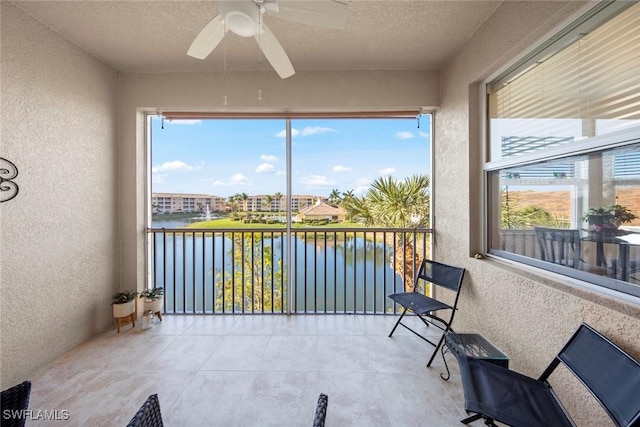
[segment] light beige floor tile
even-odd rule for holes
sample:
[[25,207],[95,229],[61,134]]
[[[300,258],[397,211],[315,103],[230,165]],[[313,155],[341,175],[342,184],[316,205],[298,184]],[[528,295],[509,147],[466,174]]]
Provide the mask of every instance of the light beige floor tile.
[[260,362],[259,369],[267,371],[317,371],[317,335],[272,335],[266,347]]
[[238,318],[228,332],[229,334],[236,335],[271,335],[280,316],[272,315],[245,315]]
[[291,315],[287,316],[279,316],[273,332],[274,335],[317,335],[318,331],[318,318],[314,315]]
[[151,393],[158,393],[165,426],[268,426],[311,425],[319,392],[329,394],[327,426],[365,426],[456,425],[464,416],[464,401],[456,358],[448,357],[453,378],[447,383],[438,376],[445,369],[439,353],[430,369],[425,366],[433,347],[406,331],[387,337],[396,318],[392,316],[328,315],[225,315],[191,316],[166,315],[164,322],[148,329],[124,327],[120,334],[110,330],[70,350],[47,366],[32,374],[32,395],[30,409],[69,410],[70,419],[65,421],[28,421],[26,425],[103,426],[125,425]]
[[237,335],[226,335],[200,369],[203,370],[223,370],[227,371],[234,370],[261,370],[260,364],[271,336]]
[[363,335],[363,332],[357,319],[357,316],[353,315],[317,315],[318,331],[318,335],[330,335],[334,336],[343,335]]
[[276,427],[285,426],[306,426],[312,424],[318,396],[317,389],[317,374],[313,372],[257,372],[254,376],[252,384],[243,402],[243,414],[242,423],[237,424],[244,426]]
[[167,427],[175,426],[196,427],[200,426],[213,427],[229,427],[246,425],[240,422],[245,416],[246,405],[253,404],[244,400],[253,382],[256,372],[240,371],[199,371],[172,406],[162,415]]
[[328,395],[327,426],[355,427],[366,426],[374,426],[387,427],[393,425],[383,403],[384,400],[390,398],[390,394],[381,395],[374,373],[363,373],[327,372],[318,374],[318,390]]
[[156,353],[147,353],[148,362],[144,365],[144,369],[151,370],[176,370],[195,371],[200,369],[209,358],[217,346],[222,340],[224,336],[218,335],[181,335],[169,346]]

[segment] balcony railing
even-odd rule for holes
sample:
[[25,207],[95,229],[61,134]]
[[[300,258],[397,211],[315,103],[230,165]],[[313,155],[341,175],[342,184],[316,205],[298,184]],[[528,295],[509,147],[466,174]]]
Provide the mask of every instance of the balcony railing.
[[148,265],[150,285],[165,287],[165,312],[178,314],[213,313],[286,313],[288,309],[287,239],[291,238],[291,313],[354,313],[373,314],[394,313],[398,308],[385,296],[412,287],[413,275],[422,259],[430,257],[431,229],[339,228],[322,228],[293,229],[289,237],[283,228],[231,229],[153,228],[148,230],[150,253]]

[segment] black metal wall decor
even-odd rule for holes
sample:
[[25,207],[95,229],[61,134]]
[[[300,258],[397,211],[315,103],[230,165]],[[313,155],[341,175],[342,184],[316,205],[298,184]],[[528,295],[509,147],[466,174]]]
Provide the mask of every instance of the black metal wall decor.
[[18,185],[13,180],[18,174],[18,168],[10,161],[0,157],[0,202],[6,202],[16,197],[19,191]]

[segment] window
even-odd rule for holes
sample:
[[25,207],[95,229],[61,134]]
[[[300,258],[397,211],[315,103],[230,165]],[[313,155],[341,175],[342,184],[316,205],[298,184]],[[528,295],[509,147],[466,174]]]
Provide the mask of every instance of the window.
[[489,140],[488,161],[485,165],[488,189],[488,249],[490,253],[632,295],[640,297],[640,72],[640,3],[616,1],[603,2],[496,79],[488,84],[487,104]]

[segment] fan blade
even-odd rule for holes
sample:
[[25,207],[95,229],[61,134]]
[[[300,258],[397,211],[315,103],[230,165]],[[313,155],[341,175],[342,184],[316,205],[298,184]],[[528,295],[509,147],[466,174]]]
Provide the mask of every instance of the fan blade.
[[266,11],[276,17],[291,21],[308,25],[340,29],[345,29],[348,12],[348,8],[346,4],[331,0],[298,1],[294,0],[278,0],[278,12],[271,12],[268,8]]
[[261,33],[254,36],[260,47],[264,55],[272,66],[282,79],[286,79],[296,73],[284,49],[271,31],[262,23]]
[[224,36],[226,31],[225,26],[222,20],[222,15],[218,15],[207,24],[196,37],[192,43],[187,53],[190,56],[199,59],[204,59],[210,54],[221,41]]

